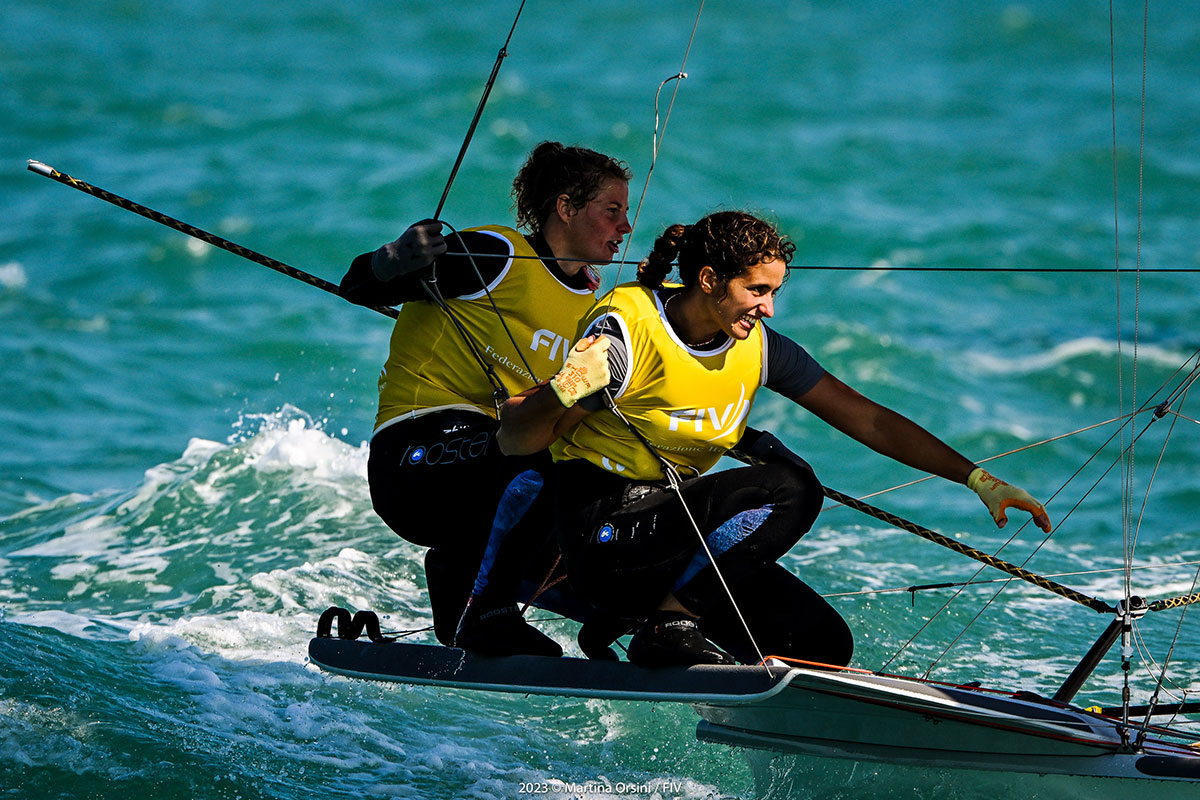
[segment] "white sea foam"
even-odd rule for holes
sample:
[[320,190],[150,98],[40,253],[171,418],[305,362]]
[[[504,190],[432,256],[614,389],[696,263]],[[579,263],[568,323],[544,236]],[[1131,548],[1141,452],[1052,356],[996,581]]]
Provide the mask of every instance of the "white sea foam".
[[7,622],[21,625],[48,628],[82,639],[92,639],[115,640],[124,636],[129,627],[127,623],[105,619],[94,619],[80,614],[57,610],[43,610],[39,611],[17,611],[7,615]]
[[114,780],[129,778],[129,769],[113,766],[111,753],[95,743],[94,726],[98,723],[88,715],[70,710],[62,705],[36,704],[8,698],[0,697],[0,763],[30,768],[46,767],[61,770],[65,764],[78,774],[101,774]]
[[[463,735],[462,725],[479,726],[478,713],[463,714],[459,700],[443,697],[436,705],[428,702],[429,696],[390,686],[338,679],[304,666],[304,644],[310,634],[311,616],[283,616],[259,612],[241,612],[231,617],[196,617],[163,624],[141,624],[128,634],[136,656],[151,679],[187,697],[187,724],[203,725],[208,735],[232,747],[249,747],[284,758],[303,772],[303,765],[337,769],[347,773],[347,789],[352,792],[356,774],[369,773],[373,796],[381,785],[411,786],[416,775],[428,781],[445,769],[483,781],[520,767],[516,762],[502,766],[492,762],[491,746],[483,750],[473,743],[474,735]],[[505,797],[505,792],[483,792],[470,796]]]
[[75,579],[91,577],[97,570],[96,565],[85,562],[66,562],[55,566],[50,571],[51,576],[55,579],[65,581]]
[[367,460],[369,448],[366,442],[354,447],[329,435],[305,413],[290,405],[286,405],[277,412],[270,414],[247,414],[234,425],[236,433],[232,440],[236,444],[243,444],[247,449],[247,463],[257,469],[266,472],[291,470],[320,481],[337,481],[350,479],[365,485]]
[[143,482],[133,497],[120,505],[117,510],[119,514],[129,514],[151,502],[159,496],[163,487],[176,483],[184,477],[194,473],[204,466],[220,451],[226,449],[225,445],[207,440],[192,438],[180,458],[173,462],[154,466],[145,471]]
[[19,290],[25,288],[28,282],[27,276],[22,266],[16,262],[10,262],[0,265],[0,287],[12,290]]
[[122,529],[107,515],[99,515],[68,525],[61,536],[32,546],[11,552],[10,557],[32,557],[36,556],[61,558],[70,557],[85,558],[103,555],[117,548],[122,540]]
[[[971,352],[971,362],[977,369],[994,374],[1013,375],[1028,374],[1052,369],[1067,362],[1089,356],[1114,357],[1119,351],[1124,358],[1132,358],[1135,352],[1131,342],[1118,346],[1116,342],[1096,337],[1083,337],[1060,343],[1046,352],[1010,357],[1006,357],[987,352],[975,351]],[[1187,358],[1185,354],[1154,345],[1140,344],[1136,351],[1137,357],[1165,367],[1176,367]]]

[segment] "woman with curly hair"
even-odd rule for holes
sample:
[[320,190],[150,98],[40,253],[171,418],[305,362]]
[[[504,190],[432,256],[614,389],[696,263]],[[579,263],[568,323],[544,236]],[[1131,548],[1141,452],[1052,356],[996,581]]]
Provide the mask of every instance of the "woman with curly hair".
[[[847,665],[854,649],[851,632],[839,614],[810,587],[776,563],[812,525],[820,509],[823,491],[811,467],[770,435],[747,429],[746,420],[759,388],[766,387],[789,398],[843,432],[884,455],[975,489],[1001,525],[1007,505],[1029,510],[1044,528],[1050,524],[1043,507],[1024,492],[994,479],[920,426],[859,394],[822,368],[800,345],[766,326],[795,249],[770,223],[743,212],[727,211],[666,229],[639,270],[639,283],[618,286],[585,316],[569,361],[550,384],[513,397],[502,408],[498,440],[505,453],[532,453],[549,446],[553,456],[559,544],[574,589],[610,620],[603,635],[585,624],[579,641],[587,654],[606,658],[607,643],[633,628],[629,660],[648,666],[729,662],[728,652],[744,663],[772,653],[829,665]],[[706,474],[724,453],[735,449],[748,454],[753,466]],[[677,262],[681,286],[662,282]]]
[[[598,280],[590,265],[610,263],[630,227],[627,217],[629,169],[622,162],[588,149],[546,141],[533,149],[512,183],[517,228],[501,225],[472,228],[443,238],[441,221],[426,220],[412,225],[398,239],[354,260],[339,289],[346,300],[367,306],[402,305],[391,338],[390,353],[379,379],[379,406],[370,447],[368,476],[374,509],[393,531],[408,541],[429,548],[424,563],[437,640],[451,645],[480,565],[499,498],[513,476],[548,459],[504,458],[494,441],[499,401],[554,375],[562,366],[580,316],[594,303]],[[527,624],[513,606],[490,610],[498,651],[561,655],[559,646]]]

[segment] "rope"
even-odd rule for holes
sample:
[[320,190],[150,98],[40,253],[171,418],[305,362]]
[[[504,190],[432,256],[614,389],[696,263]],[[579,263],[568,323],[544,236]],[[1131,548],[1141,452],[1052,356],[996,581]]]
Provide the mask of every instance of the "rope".
[[561,562],[562,558],[561,553],[555,561],[537,588],[528,601],[524,604],[520,610],[521,615],[524,615],[530,606],[543,594],[551,588],[565,580],[569,576],[565,573],[551,581]]
[[[765,658],[743,614],[682,493],[681,482],[676,466],[662,456],[652,444],[618,409],[608,390],[603,391],[606,407],[615,414],[660,463],[669,486],[677,497],[716,575],[759,659],[759,663],[765,665]],[[632,238],[656,163],[662,143],[659,132],[658,100],[664,86],[672,80],[680,81],[687,77],[686,65],[705,3],[701,0],[679,71],[661,82],[655,96],[655,125],[652,140],[652,158],[634,216],[622,259],[618,260],[618,270],[616,281],[619,285],[621,267],[630,262],[626,258]],[[662,126],[662,136],[665,137],[666,126],[678,92],[679,83],[676,83]],[[610,294],[608,306],[600,317],[606,316],[613,302]]]
[[976,549],[891,513],[870,505],[829,487],[822,487],[825,496],[891,525],[966,556],[1072,601],[1102,613],[1112,613],[1116,609],[1108,603],[1065,586],[980,550]]
[[[980,580],[972,578],[968,580],[925,584],[916,584],[900,587],[865,589],[857,591],[822,594],[822,598],[848,597],[881,594],[908,593],[914,595],[919,592],[960,587],[975,587],[999,583],[1011,584],[1012,578],[999,578]],[[1123,566],[1114,568],[1054,573],[1046,573],[1043,577],[1056,578],[1111,574],[1125,570]],[[1145,564],[1132,568],[1140,571],[1195,566],[1200,565],[1200,560],[1159,564]],[[1156,608],[1156,604],[1172,601],[1158,601],[1149,605],[1149,610],[1153,611],[1176,607],[1182,603]],[[1200,597],[1199,595],[1185,595],[1185,598]]]
[[[687,78],[686,66],[704,8],[704,0],[700,1],[691,33],[678,72],[662,81],[659,86],[655,96],[655,124],[652,140],[652,158],[630,228],[635,229],[658,157],[681,82]],[[661,137],[659,133],[658,118],[658,101],[663,87],[672,80],[678,81],[675,85],[663,121]],[[626,254],[632,240],[633,230],[626,241]]]
[[1156,601],[1148,604],[1148,611],[1162,611],[1180,608],[1200,603],[1200,593],[1194,593]]
[[[1185,391],[1197,377],[1196,370],[1200,368],[1199,364],[1169,395],[1168,399],[1153,410],[1148,399],[1143,408],[1126,417],[1120,429],[1112,434],[1054,494],[1050,499],[1057,498],[1065,489],[1100,453],[1107,445],[1123,433],[1127,425],[1131,426],[1138,414],[1151,409],[1154,414],[1140,432],[1134,433],[1133,442],[1146,434],[1152,424],[1166,414],[1165,408]],[[1122,450],[1117,456],[1059,521],[1058,531],[1112,470],[1121,463],[1127,451],[1122,437]],[[1007,582],[989,599],[934,661],[927,672],[942,659],[1007,587]],[[935,618],[948,608],[951,602],[961,593],[961,588],[897,651],[887,663],[892,663],[932,622]],[[1026,558],[1025,563],[1029,562],[1048,541],[1052,534],[1048,534]],[[1151,399],[1162,391],[1165,386],[1183,370],[1186,362],[1165,382],[1157,389]],[[1021,526],[997,552],[1001,551],[1014,541],[1025,526]],[[1122,570],[1128,573],[1129,567],[1123,560]],[[1127,577],[1126,586],[1131,584]]]
[[484,358],[480,352],[478,342],[454,312],[436,287],[436,278],[428,280],[422,280],[421,285],[432,303],[438,306],[449,319],[460,335],[487,379],[493,386],[493,400],[499,417],[499,404],[510,396],[494,369]]
[[[525,357],[522,349],[517,343],[505,319],[496,304],[489,288],[473,256],[468,255],[469,263],[480,282],[481,288],[488,300],[493,310],[501,324],[509,340],[527,372],[535,383],[539,381]],[[442,221],[450,228],[452,233],[458,235],[461,242],[461,235],[450,223]],[[541,258],[537,260],[544,262]],[[434,268],[436,272],[436,262]]]

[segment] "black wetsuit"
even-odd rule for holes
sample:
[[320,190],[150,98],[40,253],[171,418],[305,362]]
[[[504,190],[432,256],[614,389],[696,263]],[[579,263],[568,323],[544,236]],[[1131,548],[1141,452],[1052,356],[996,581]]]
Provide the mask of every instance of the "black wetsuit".
[[[372,438],[367,472],[374,509],[386,524],[403,539],[430,548],[425,558],[426,576],[437,639],[446,645],[452,643],[455,630],[475,580],[501,496],[513,477],[527,470],[545,471],[550,461],[547,453],[513,459],[502,454],[494,441],[498,423],[488,415],[467,410],[447,409],[392,423],[380,429]],[[349,301],[366,306],[393,305],[428,298],[420,282],[429,272],[410,274],[385,283],[376,279],[371,268],[372,252],[357,256],[341,283],[340,292]],[[436,262],[437,286],[446,299],[475,292],[498,276],[506,260],[479,256],[472,261],[463,256],[443,255]],[[496,237],[469,232],[445,237],[450,253],[503,254]],[[563,284],[584,286],[587,275],[566,276],[558,268],[541,236],[526,237],[550,270]],[[513,555],[517,572],[522,573],[525,560]]]

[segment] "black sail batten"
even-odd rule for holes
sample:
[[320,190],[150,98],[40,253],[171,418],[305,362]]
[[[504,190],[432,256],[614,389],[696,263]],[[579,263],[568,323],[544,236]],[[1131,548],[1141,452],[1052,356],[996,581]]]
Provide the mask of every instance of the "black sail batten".
[[[38,161],[30,160],[27,168],[31,171],[49,178],[121,208],[178,231],[198,240],[274,270],[334,295],[341,296],[338,286],[330,282],[223,238],[74,177]],[[376,306],[371,309],[391,318],[398,317],[398,310],[389,306]]]

